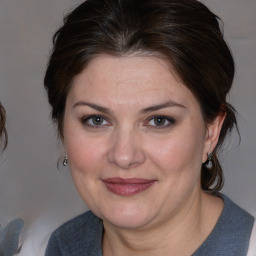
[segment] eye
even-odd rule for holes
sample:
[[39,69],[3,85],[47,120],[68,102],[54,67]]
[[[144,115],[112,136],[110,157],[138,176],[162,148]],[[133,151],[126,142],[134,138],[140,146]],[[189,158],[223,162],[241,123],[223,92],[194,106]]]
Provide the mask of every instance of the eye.
[[175,123],[175,120],[173,118],[165,116],[155,116],[151,118],[147,124],[148,126],[152,126],[156,128],[166,128],[170,126]]
[[100,127],[109,126],[110,124],[106,119],[106,118],[100,115],[93,115],[89,116],[82,118],[82,123],[87,126],[92,127],[96,127],[96,128]]

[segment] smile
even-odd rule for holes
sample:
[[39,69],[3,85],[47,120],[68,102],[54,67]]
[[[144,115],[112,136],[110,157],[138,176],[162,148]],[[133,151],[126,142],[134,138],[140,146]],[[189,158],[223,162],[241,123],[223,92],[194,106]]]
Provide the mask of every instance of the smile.
[[113,177],[115,178],[109,178],[102,180],[108,190],[113,193],[122,196],[130,196],[135,195],[147,189],[152,186],[155,182],[157,180],[152,180],[137,178],[133,178],[125,179],[117,177]]

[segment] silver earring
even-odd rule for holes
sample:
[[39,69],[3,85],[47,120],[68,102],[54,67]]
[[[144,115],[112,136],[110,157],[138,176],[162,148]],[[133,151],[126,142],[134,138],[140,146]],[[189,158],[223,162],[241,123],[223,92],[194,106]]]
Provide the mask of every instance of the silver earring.
[[65,166],[65,168],[68,164],[68,158],[66,153],[63,161],[63,166]]
[[208,153],[208,158],[205,164],[205,166],[209,169],[211,169],[213,165],[212,160],[213,153],[212,155],[212,153]]

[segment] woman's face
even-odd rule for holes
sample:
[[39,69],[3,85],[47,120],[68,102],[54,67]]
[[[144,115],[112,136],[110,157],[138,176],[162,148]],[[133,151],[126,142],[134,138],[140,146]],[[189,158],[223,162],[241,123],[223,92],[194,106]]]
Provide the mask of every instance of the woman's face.
[[72,86],[67,98],[64,119],[64,145],[67,152],[70,167],[74,182],[83,200],[94,213],[104,221],[123,228],[143,228],[173,218],[190,207],[192,202],[200,195],[200,175],[201,165],[206,159],[207,153],[210,149],[209,133],[205,126],[198,102],[189,90],[181,83],[176,80],[175,76],[167,62],[159,58],[153,57],[114,57],[106,55],[102,55],[93,59],[83,71],[74,78]]

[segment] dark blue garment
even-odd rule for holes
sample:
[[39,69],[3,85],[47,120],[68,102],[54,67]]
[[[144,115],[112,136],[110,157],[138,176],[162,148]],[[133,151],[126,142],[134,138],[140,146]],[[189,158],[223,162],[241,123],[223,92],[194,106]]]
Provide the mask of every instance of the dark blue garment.
[[[254,218],[248,213],[233,203],[230,199],[223,195],[219,195],[224,199],[224,208],[220,217],[214,229],[205,241],[193,255],[194,256],[246,256],[248,250],[249,242],[254,222]],[[47,247],[45,256],[102,256],[102,248],[103,226],[102,221],[89,211],[71,220],[60,227],[52,234]]]

